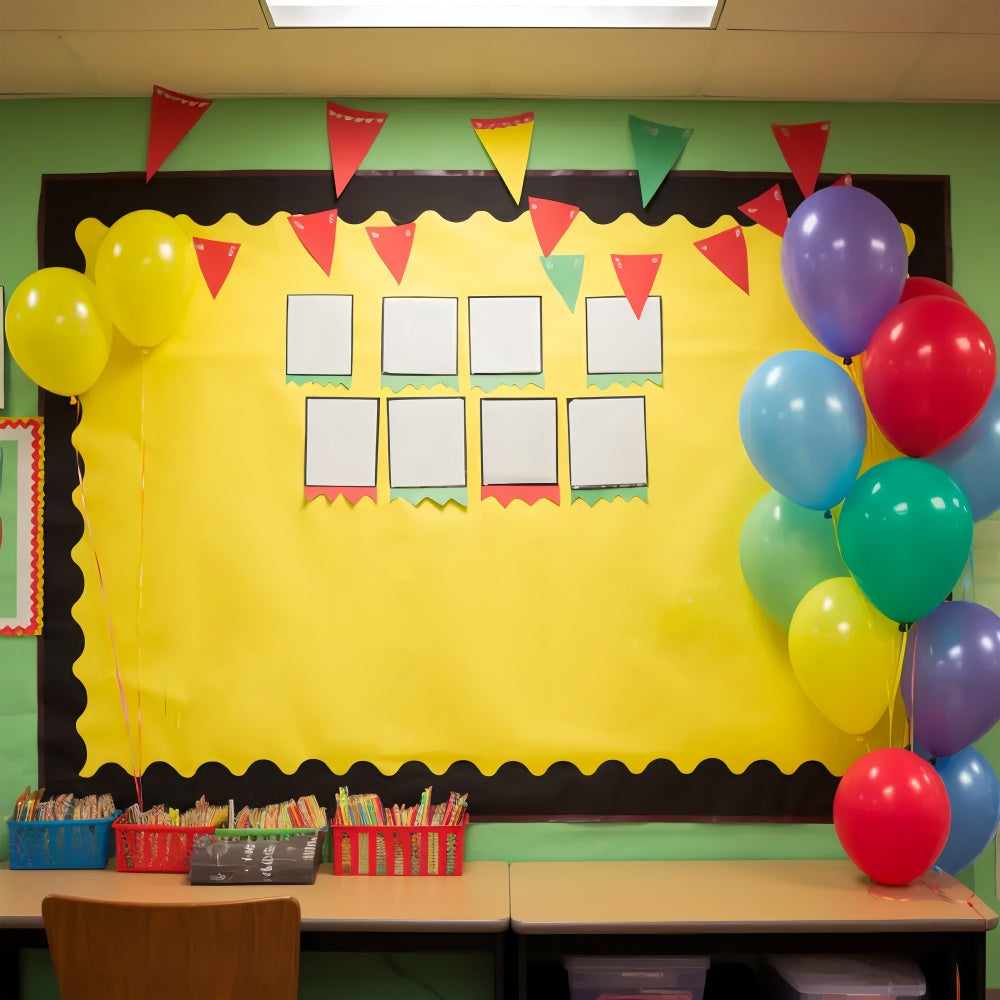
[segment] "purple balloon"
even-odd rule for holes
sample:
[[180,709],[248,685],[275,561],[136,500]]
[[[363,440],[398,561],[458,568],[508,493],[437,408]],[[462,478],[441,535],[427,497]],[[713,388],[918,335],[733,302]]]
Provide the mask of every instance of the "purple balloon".
[[934,757],[952,756],[985,735],[1000,719],[1000,617],[984,605],[963,601],[950,601],[940,605],[914,625],[909,634],[900,684],[900,690],[912,728],[913,737]]
[[818,341],[833,354],[848,360],[864,351],[880,321],[899,303],[907,273],[908,258],[905,238],[898,222],[889,208],[875,196],[860,188],[845,185],[822,189],[806,198],[790,217],[781,245],[781,268],[785,289],[798,316]]

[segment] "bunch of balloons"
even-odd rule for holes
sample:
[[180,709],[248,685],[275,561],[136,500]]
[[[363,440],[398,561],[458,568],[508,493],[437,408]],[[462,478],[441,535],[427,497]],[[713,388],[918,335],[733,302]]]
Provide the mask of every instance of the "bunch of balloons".
[[[1000,617],[981,604],[950,600],[971,556],[974,523],[1000,509],[1000,389],[996,380],[996,349],[988,328],[955,290],[934,279],[907,276],[907,244],[898,220],[878,198],[858,187],[836,185],[807,197],[789,220],[780,251],[783,283],[797,315],[827,353],[791,349],[767,359],[750,375],[739,403],[739,428],[748,457],[772,490],[749,513],[740,536],[740,566],[751,593],[768,614],[787,629],[791,668],[806,694],[836,726],[857,736],[869,732],[900,693],[915,737],[925,752],[889,748],[866,754],[845,772],[835,797],[834,824],[844,850],[874,880],[903,885],[936,864],[953,874],[970,863],[994,837],[1000,820],[1000,779],[972,744],[1000,721]],[[870,418],[899,455],[862,471]]]
[[89,390],[101,376],[111,356],[114,328],[134,346],[147,350],[161,343],[180,326],[195,288],[197,264],[193,243],[173,218],[158,211],[139,210],[121,217],[107,231],[97,251],[93,280],[74,270],[62,267],[45,267],[29,275],[12,291],[5,315],[7,340],[12,358],[33,381],[43,388],[58,395],[77,396]]

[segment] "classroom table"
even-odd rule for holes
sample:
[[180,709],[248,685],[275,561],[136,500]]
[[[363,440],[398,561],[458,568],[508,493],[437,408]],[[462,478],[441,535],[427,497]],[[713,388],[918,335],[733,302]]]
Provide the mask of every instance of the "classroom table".
[[532,984],[567,955],[630,954],[733,956],[763,956],[776,953],[904,953],[916,957],[927,979],[928,997],[982,999],[985,995],[985,934],[997,924],[997,915],[950,876],[928,876],[905,887],[876,886],[848,860],[520,862],[510,865],[511,928],[517,943],[517,996],[525,1000],[533,995]]
[[0,998],[20,996],[19,948],[31,946],[46,947],[41,912],[41,898],[52,892],[85,897],[125,901],[189,902],[294,895],[301,907],[302,947],[306,950],[371,951],[485,951],[493,955],[495,996],[506,997],[504,978],[505,939],[509,928],[508,865],[504,862],[465,862],[462,876],[333,876],[330,862],[321,866],[314,885],[255,885],[191,886],[186,874],[118,873],[112,863],[107,870],[10,870],[6,864],[0,867]]

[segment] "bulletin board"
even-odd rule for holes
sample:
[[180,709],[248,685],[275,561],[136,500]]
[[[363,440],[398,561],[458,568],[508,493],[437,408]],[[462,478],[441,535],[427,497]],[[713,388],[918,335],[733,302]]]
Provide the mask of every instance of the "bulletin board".
[[[152,207],[175,217],[190,235],[240,247],[231,272],[216,297],[198,288],[182,329],[146,355],[117,341],[108,370],[80,404],[46,394],[46,632],[40,643],[40,780],[51,787],[111,791],[126,802],[138,769],[148,800],[183,803],[200,795],[260,802],[311,792],[330,805],[338,785],[414,802],[425,785],[468,792],[474,816],[826,818],[838,775],[865,747],[827,723],[794,683],[782,631],[755,604],[740,577],[737,540],[748,510],[768,491],[741,449],[736,416],[741,386],[760,361],[784,348],[816,348],[782,293],[778,238],[735,210],[778,182],[790,213],[801,199],[787,175],[673,173],[643,210],[634,172],[528,172],[520,205],[490,173],[359,173],[338,201],[328,173],[229,173],[44,177],[40,209],[40,266],[88,267],[87,244],[128,211]],[[854,177],[885,202],[912,234],[911,273],[950,279],[948,184],[945,177]],[[540,251],[527,206],[533,196],[579,208],[558,249],[562,275]],[[699,254],[698,242],[738,224],[747,243],[749,292]],[[288,218],[335,208],[339,216],[330,274],[297,242]],[[642,315],[631,314],[616,269],[616,254],[660,259]],[[369,226],[387,231],[412,224],[412,245],[402,279],[374,252]],[[309,328],[340,330],[341,353],[317,376]],[[415,354],[409,330],[443,331],[432,352]],[[868,740],[889,741],[889,719]]]

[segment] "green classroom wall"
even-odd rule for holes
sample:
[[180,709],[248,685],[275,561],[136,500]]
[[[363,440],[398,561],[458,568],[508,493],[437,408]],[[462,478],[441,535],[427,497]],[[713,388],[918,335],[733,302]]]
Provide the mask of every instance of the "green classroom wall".
[[[532,110],[536,117],[528,169],[622,169],[634,167],[626,121],[629,114],[694,130],[678,170],[786,171],[769,125],[831,120],[831,130],[823,167],[831,173],[946,174],[951,178],[953,283],[997,337],[1000,326],[998,234],[1000,230],[1000,105],[946,105],[581,101],[352,99],[351,106],[378,108],[391,116],[363,166],[368,169],[492,169],[468,122],[471,117],[497,117]],[[0,100],[0,281],[7,296],[37,266],[37,208],[41,175],[144,170],[150,104],[146,99]],[[474,824],[467,837],[468,860],[727,858],[834,858],[844,856],[831,826],[809,824]],[[166,163],[164,170],[188,171],[329,169],[323,99],[218,99]],[[489,970],[468,961],[419,956],[346,957],[305,956],[302,996],[319,995],[323,983],[339,982],[347,995],[408,997],[488,995]],[[12,802],[19,790],[37,779],[36,640],[0,637],[0,803]],[[1000,515],[977,525],[975,542],[976,600],[1000,612]],[[35,387],[6,356],[4,417],[33,415],[38,411]],[[998,909],[995,844],[961,877],[991,908]],[[26,962],[28,996],[50,995],[54,984],[44,954]],[[1000,936],[988,938],[988,985],[1000,987]],[[1000,726],[978,745],[1000,771]],[[350,990],[349,982],[365,983],[363,994]],[[6,856],[5,830],[0,835],[0,856]]]

